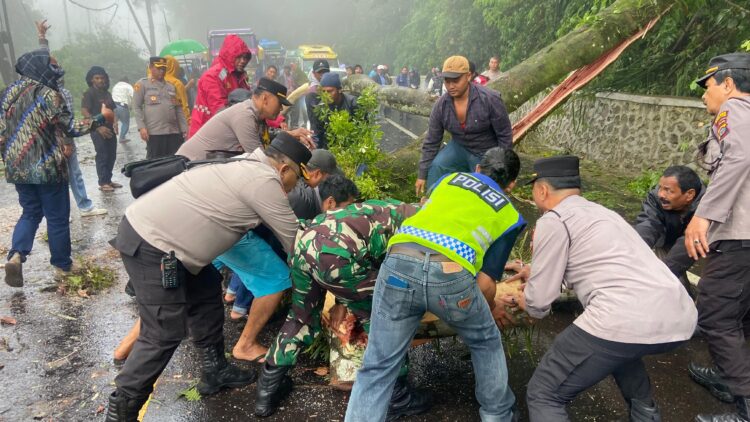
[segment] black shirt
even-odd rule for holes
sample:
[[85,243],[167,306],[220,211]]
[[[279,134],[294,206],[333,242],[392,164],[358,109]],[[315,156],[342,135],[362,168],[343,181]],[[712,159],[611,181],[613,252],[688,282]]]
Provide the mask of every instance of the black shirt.
[[[87,109],[92,116],[100,114],[102,103],[109,109],[114,111],[116,107],[111,95],[107,90],[102,90],[91,87],[84,93],[81,103],[81,107]],[[105,126],[113,130],[113,123],[106,123]]]

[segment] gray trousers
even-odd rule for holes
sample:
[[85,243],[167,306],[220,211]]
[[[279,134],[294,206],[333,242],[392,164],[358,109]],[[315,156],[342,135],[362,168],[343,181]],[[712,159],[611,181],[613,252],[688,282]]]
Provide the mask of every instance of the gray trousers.
[[565,407],[580,393],[596,384],[611,374],[614,378],[627,403],[634,399],[650,404],[652,400],[652,387],[642,359],[645,355],[665,353],[673,350],[685,342],[677,342],[658,344],[632,344],[607,341],[594,336],[573,324],[557,336],[552,346],[543,357],[532,376],[527,389],[527,403],[531,422],[564,421],[569,420]]

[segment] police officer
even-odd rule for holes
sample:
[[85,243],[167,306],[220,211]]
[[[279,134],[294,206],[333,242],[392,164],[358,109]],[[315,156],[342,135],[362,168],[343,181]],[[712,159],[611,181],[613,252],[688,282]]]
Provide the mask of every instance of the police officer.
[[379,272],[374,294],[369,337],[362,367],[358,373],[346,413],[346,422],[385,421],[389,401],[404,357],[424,312],[428,310],[444,321],[459,334],[470,350],[476,379],[475,395],[479,403],[481,419],[509,421],[514,417],[515,398],[507,383],[508,373],[500,333],[490,310],[495,306],[496,280],[500,279],[510,251],[525,222],[503,192],[512,189],[520,169],[519,157],[510,149],[494,148],[487,151],[473,173],[454,173],[447,176],[434,188],[426,205],[413,216],[405,220],[397,232],[389,241],[389,253]]
[[[750,53],[731,53],[712,58],[704,75],[696,82],[705,89],[703,100],[708,112],[715,116],[707,141],[700,152],[699,161],[708,171],[710,183],[704,196],[685,232],[685,246],[691,258],[707,257],[706,264],[700,281],[698,298],[699,326],[707,339],[710,353],[718,369],[703,368],[690,364],[691,377],[712,391],[731,392],[737,407],[737,413],[726,415],[698,415],[696,421],[750,421],[750,353],[745,342],[750,335],[750,143]],[[724,388],[721,376],[727,384]]]
[[157,158],[172,155],[177,151],[182,144],[188,132],[188,125],[174,86],[164,79],[167,67],[167,59],[160,57],[151,57],[149,61],[150,77],[139,80],[134,86],[133,107],[138,129],[142,140],[147,143],[147,159]]
[[[265,151],[259,148],[243,160],[194,168],[175,177],[140,197],[126,209],[117,236],[111,243],[119,251],[135,291],[141,322],[140,334],[123,368],[115,379],[117,389],[110,397],[107,421],[135,421],[140,408],[153,390],[154,383],[164,369],[182,340],[189,335],[201,354],[202,374],[196,389],[203,395],[216,393],[222,388],[246,385],[256,380],[256,373],[240,370],[226,361],[223,334],[224,308],[221,298],[221,276],[211,264],[212,260],[238,242],[248,231],[263,223],[273,232],[286,252],[290,253],[298,222],[285,196],[305,174],[304,166],[310,158],[310,151],[290,135],[282,132]],[[179,218],[175,218],[175,210],[179,210]]]
[[696,323],[697,313],[692,301],[675,276],[651,251],[632,227],[618,214],[580,196],[579,158],[571,155],[538,160],[534,163],[533,198],[536,205],[544,214],[537,222],[533,244],[533,267],[510,264],[505,268],[518,272],[528,280],[519,304],[533,318],[543,318],[548,314],[552,304],[559,296],[563,283],[574,290],[586,310],[558,336],[537,367],[528,385],[527,398],[530,421],[539,422],[569,420],[565,408],[578,394],[612,374],[630,409],[630,421],[659,421],[660,416],[652,397],[652,389],[642,360],[643,356],[671,351],[692,337]]

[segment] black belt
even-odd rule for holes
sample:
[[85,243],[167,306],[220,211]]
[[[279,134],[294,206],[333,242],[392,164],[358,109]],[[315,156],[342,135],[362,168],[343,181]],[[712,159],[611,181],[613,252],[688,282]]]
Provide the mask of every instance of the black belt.
[[399,245],[395,245],[390,248],[389,253],[399,254],[422,259],[429,253],[429,260],[436,262],[450,262],[451,260],[447,257],[435,251],[423,251],[406,246]]

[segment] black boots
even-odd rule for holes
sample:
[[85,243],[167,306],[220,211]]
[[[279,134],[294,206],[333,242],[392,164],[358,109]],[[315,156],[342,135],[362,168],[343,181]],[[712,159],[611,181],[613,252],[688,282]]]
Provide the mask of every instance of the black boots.
[[411,389],[404,377],[399,377],[396,381],[387,414],[386,421],[393,421],[403,416],[407,416],[420,414],[428,410],[431,406],[431,395]]
[[119,391],[113,392],[110,396],[105,422],[136,422],[141,408],[148,398],[148,396],[134,399],[126,396]]
[[653,400],[649,400],[650,404],[633,398],[630,402],[630,422],[661,422],[660,413]]
[[255,371],[246,371],[228,363],[225,355],[223,342],[204,348],[199,349],[202,356],[203,373],[197,387],[198,392],[202,395],[209,395],[219,392],[222,388],[239,387],[250,384],[256,380],[256,375]]
[[266,417],[272,415],[276,411],[279,404],[292,391],[293,383],[287,373],[290,367],[286,366],[272,366],[267,363],[264,363],[260,376],[257,383],[257,392],[255,406],[255,415],[259,417]]
[[715,367],[703,367],[691,362],[688,367],[689,374],[692,379],[699,384],[707,388],[715,398],[727,403],[731,403],[735,400],[729,388],[724,382],[722,373]]
[[738,396],[734,399],[737,409],[737,413],[717,415],[698,415],[695,419],[696,422],[750,422],[750,397],[744,397]]

